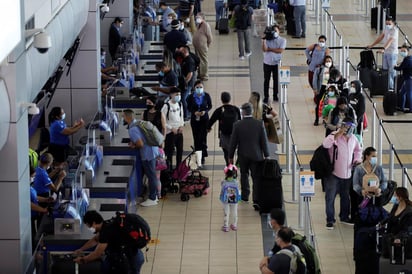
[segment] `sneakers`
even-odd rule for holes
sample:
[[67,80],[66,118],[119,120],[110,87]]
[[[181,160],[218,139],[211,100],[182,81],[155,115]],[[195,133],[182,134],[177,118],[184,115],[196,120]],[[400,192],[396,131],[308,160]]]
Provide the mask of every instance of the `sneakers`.
[[144,207],[154,206],[158,204],[159,203],[155,200],[147,199],[147,200],[139,204]]
[[252,52],[246,52],[245,55],[247,57],[251,56],[252,54]]
[[258,203],[253,203],[253,207],[255,211],[259,211],[260,209],[260,207]]
[[320,125],[319,124],[319,121],[317,120],[316,119],[313,125],[316,126]]
[[231,230],[236,231],[237,231],[237,225],[231,224],[230,226]]
[[340,221],[343,225],[344,224],[348,225],[353,226],[354,224],[353,220],[349,219],[345,219]]
[[225,232],[229,232],[229,227],[225,225],[223,226],[222,227],[222,231]]
[[245,60],[245,56],[240,56],[239,59],[241,60]]
[[331,223],[327,223],[326,225],[326,229],[331,230],[335,229],[334,228],[334,224],[330,222]]

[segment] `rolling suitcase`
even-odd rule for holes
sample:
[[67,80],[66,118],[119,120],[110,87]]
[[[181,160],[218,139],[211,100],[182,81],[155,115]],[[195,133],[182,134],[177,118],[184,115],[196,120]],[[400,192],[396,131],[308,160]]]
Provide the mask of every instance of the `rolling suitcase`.
[[363,88],[368,88],[368,90],[371,86],[371,76],[372,70],[376,68],[376,63],[374,55],[372,50],[368,49],[369,50],[364,50],[360,52],[360,62],[357,67],[357,68],[359,72],[359,80],[362,82]]
[[259,174],[258,185],[257,187],[258,191],[258,199],[259,211],[262,215],[262,213],[269,213],[272,208],[282,208],[283,198],[282,179],[281,170],[278,163],[276,159],[267,159],[259,164],[258,169]]
[[384,113],[387,115],[395,115],[396,111],[397,103],[398,99],[397,101],[398,96],[396,92],[390,91],[389,91],[385,93],[383,100],[383,105]]
[[224,8],[223,15],[219,20],[218,23],[218,28],[219,34],[228,34],[229,32],[229,27],[228,10]]
[[[381,68],[383,67],[376,66],[376,69],[371,70],[371,79],[370,96],[372,97],[376,95],[384,95],[388,92],[389,88],[388,70]],[[382,55],[382,66],[383,64],[383,53]]]

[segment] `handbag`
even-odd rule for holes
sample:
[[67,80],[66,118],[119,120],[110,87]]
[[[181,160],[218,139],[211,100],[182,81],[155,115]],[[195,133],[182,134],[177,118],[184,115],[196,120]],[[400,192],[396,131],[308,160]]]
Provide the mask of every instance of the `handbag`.
[[274,117],[272,118],[268,118],[264,120],[264,123],[268,140],[270,142],[277,144],[281,144],[283,141],[283,137],[282,132],[280,127],[280,123],[278,117]]

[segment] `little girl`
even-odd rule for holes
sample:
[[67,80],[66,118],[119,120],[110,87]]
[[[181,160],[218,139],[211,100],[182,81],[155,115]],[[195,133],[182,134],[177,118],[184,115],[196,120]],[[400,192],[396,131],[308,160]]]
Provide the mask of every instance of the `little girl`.
[[231,229],[235,231],[237,230],[237,223],[238,219],[237,212],[238,202],[240,199],[240,193],[237,180],[236,181],[237,167],[231,164],[224,168],[225,180],[222,181],[221,186],[220,199],[223,204],[224,214],[224,224],[221,231],[227,232],[229,231],[229,219],[231,214],[233,220],[230,226],[230,230]]

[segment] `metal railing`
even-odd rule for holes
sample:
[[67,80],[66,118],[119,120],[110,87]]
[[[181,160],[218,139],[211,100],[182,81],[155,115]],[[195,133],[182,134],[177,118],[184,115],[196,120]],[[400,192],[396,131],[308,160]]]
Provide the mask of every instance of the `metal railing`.
[[[336,25],[333,21],[333,16],[329,13],[327,9],[321,9],[321,16],[320,33],[325,35],[329,41],[328,43],[332,51],[332,55],[334,63],[338,63],[339,69],[342,73],[342,75],[345,75],[345,71],[344,62],[345,58],[343,48],[343,38],[337,29]],[[338,49],[339,53],[339,59],[336,58],[337,52],[333,49]]]

